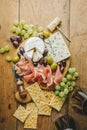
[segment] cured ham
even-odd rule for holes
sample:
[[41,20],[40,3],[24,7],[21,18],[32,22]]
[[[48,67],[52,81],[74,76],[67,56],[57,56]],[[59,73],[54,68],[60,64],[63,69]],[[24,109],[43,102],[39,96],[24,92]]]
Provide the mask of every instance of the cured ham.
[[55,84],[59,83],[62,79],[63,77],[63,76],[60,70],[60,68],[58,65],[56,72],[52,72],[52,71],[49,65],[46,66],[38,64],[38,66],[36,67],[34,67],[33,63],[30,59],[29,61],[25,59],[22,57],[18,63],[16,64],[17,72],[20,72],[19,75],[23,75],[24,80],[28,83],[31,83],[36,81],[41,85],[48,90],[53,90],[55,86]]

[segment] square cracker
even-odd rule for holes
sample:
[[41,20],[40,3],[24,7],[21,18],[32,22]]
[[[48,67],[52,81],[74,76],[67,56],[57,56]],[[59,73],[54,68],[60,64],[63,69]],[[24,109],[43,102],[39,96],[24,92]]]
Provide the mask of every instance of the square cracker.
[[30,112],[26,110],[23,106],[20,105],[17,109],[13,115],[15,117],[23,123],[24,123],[25,119],[26,119]]
[[37,82],[33,84],[28,87],[27,88],[28,91],[32,99],[35,103],[39,110],[38,114],[39,112],[39,115],[51,115],[51,109],[53,109],[49,106],[48,105],[46,101],[47,101],[46,97],[44,96],[43,89],[42,91],[38,83]]
[[55,93],[51,101],[50,102],[49,106],[50,104],[50,106],[58,111],[60,111],[62,107],[63,103],[63,101],[59,98],[61,97],[55,96]]
[[30,113],[26,120],[25,119],[24,128],[28,128],[35,129],[37,128],[37,123],[38,113],[38,109],[34,103],[33,102],[28,104],[27,103],[26,110],[28,110]]

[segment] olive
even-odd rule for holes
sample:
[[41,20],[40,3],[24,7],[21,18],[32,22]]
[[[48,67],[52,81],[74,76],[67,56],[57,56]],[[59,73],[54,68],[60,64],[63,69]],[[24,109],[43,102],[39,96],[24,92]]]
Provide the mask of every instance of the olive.
[[17,37],[16,35],[16,39],[18,42],[19,44],[22,40],[22,38],[19,34]]
[[19,43],[16,41],[14,41],[13,44],[16,48],[17,47],[19,46]]
[[33,63],[35,67],[38,65],[38,62],[35,62]]
[[62,63],[60,61],[58,64],[60,68],[62,67]]
[[41,64],[41,66],[44,62],[44,58],[42,58],[39,60],[39,64]]
[[19,50],[22,55],[26,52],[25,51],[23,47],[20,47]]
[[43,64],[45,65],[43,66],[47,66],[47,61],[45,59]]
[[40,34],[39,37],[39,39],[40,37],[43,41],[45,37],[43,36],[45,35]]
[[66,67],[66,61],[64,59],[62,62],[63,67]]
[[17,54],[19,57],[20,58],[21,57],[21,53],[19,51]]
[[47,50],[46,48],[43,54],[43,56],[46,56],[48,52],[48,48]]
[[15,42],[16,40],[15,36],[11,36],[10,39],[10,40],[13,44],[14,40]]

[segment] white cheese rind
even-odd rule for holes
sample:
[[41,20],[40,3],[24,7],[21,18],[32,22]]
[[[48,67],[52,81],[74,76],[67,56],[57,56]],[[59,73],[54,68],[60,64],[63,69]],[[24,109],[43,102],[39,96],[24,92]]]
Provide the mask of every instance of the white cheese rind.
[[56,33],[49,38],[45,40],[45,45],[48,50],[48,55],[52,56],[52,57],[54,61],[54,62],[58,62],[63,60],[69,57],[70,57],[70,53],[67,46],[64,41],[63,37],[62,36],[58,31],[57,33]]

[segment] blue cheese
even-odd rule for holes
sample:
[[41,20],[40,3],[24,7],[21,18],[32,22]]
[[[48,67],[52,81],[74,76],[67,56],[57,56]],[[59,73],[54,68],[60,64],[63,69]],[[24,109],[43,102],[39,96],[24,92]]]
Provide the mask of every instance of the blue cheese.
[[54,61],[55,62],[59,62],[69,57],[70,57],[70,53],[67,46],[64,41],[63,37],[62,36],[59,32],[56,33],[52,35],[52,36],[45,40],[45,45],[48,50],[48,55],[52,56],[52,57]]

